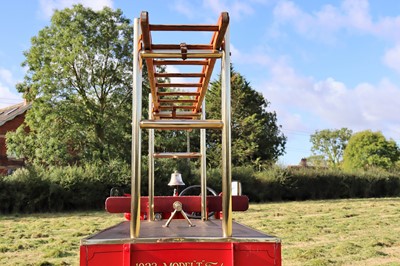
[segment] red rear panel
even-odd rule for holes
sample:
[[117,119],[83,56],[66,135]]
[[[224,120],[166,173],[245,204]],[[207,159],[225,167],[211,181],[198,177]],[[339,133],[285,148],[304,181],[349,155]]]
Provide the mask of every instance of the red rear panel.
[[171,266],[185,266],[226,265],[232,265],[233,256],[232,243],[161,243],[159,244],[135,244],[131,245],[131,265],[138,266],[162,266],[166,265]]
[[131,266],[241,266],[245,265],[258,266],[281,266],[281,256],[280,243],[264,242],[182,242],[184,243],[175,242],[173,243],[155,243],[121,244],[109,244],[81,246],[81,266],[104,266],[112,265]]
[[280,243],[243,243],[235,243],[234,252],[234,257],[235,265],[249,265],[253,266],[272,265],[281,265],[281,248]]

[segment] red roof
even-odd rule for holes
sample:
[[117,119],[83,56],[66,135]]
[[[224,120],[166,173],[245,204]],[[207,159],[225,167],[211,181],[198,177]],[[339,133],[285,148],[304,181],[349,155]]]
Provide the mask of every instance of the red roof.
[[28,110],[31,107],[32,103],[27,103],[24,102],[17,104],[3,108],[0,109],[0,126],[4,125],[7,122],[12,120],[17,116],[22,114]]

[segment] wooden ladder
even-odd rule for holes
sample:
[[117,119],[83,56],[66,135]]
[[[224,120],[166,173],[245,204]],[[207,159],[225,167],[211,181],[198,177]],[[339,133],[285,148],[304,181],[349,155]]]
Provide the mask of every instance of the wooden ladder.
[[[153,104],[153,113],[154,119],[200,119],[202,108],[202,103],[205,97],[216,60],[222,57],[221,50],[224,44],[224,38],[229,22],[229,17],[227,12],[222,12],[216,25],[164,25],[150,24],[148,12],[144,11],[140,15],[140,25],[142,33],[141,39],[142,43],[141,52],[141,57],[144,58],[147,65],[148,74]],[[152,41],[152,31],[178,31],[185,32],[189,31],[198,32],[213,32],[210,44],[188,44],[184,43],[176,44],[154,44]],[[156,66],[171,66],[173,65],[196,66],[202,66],[201,72],[189,73],[158,73]],[[199,78],[197,82],[167,83],[161,81],[166,78],[195,79]]]

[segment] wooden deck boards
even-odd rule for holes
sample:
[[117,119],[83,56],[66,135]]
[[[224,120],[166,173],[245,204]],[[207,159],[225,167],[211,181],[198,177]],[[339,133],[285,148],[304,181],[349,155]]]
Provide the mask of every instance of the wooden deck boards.
[[[186,220],[175,219],[170,223],[169,227],[163,227],[166,221],[166,220],[150,222],[148,221],[141,221],[141,230],[138,242],[183,242],[187,241],[190,242],[195,241],[199,242],[210,241],[227,241],[222,237],[221,220],[214,220],[204,221],[193,219],[191,220],[195,227],[189,227]],[[118,241],[120,243],[124,241],[130,242],[129,221],[125,221],[114,226],[102,231],[83,240],[87,244],[93,243],[98,244],[102,242]],[[233,222],[233,233],[232,238],[236,241],[252,241],[275,242],[279,242],[280,240],[273,236],[268,235],[235,222]]]

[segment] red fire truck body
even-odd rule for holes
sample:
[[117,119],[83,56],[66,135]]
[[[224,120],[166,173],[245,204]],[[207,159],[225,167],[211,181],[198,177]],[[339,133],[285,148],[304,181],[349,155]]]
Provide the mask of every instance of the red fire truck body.
[[[235,232],[232,238],[226,240],[220,236],[221,226],[221,221],[217,220],[208,222],[207,229],[200,226],[201,221],[196,220],[195,225],[199,227],[194,230],[188,227],[185,221],[181,220],[177,222],[174,221],[168,231],[154,230],[154,226],[161,228],[162,222],[157,222],[153,225],[146,221],[142,223],[143,232],[139,243],[133,243],[128,234],[129,230],[128,222],[124,222],[97,234],[85,240],[81,246],[81,265],[121,265],[144,266],[212,266],[230,266],[249,265],[253,266],[270,265],[281,265],[280,243],[278,239],[253,230],[235,222],[233,228]],[[108,244],[101,242],[107,239]]]

